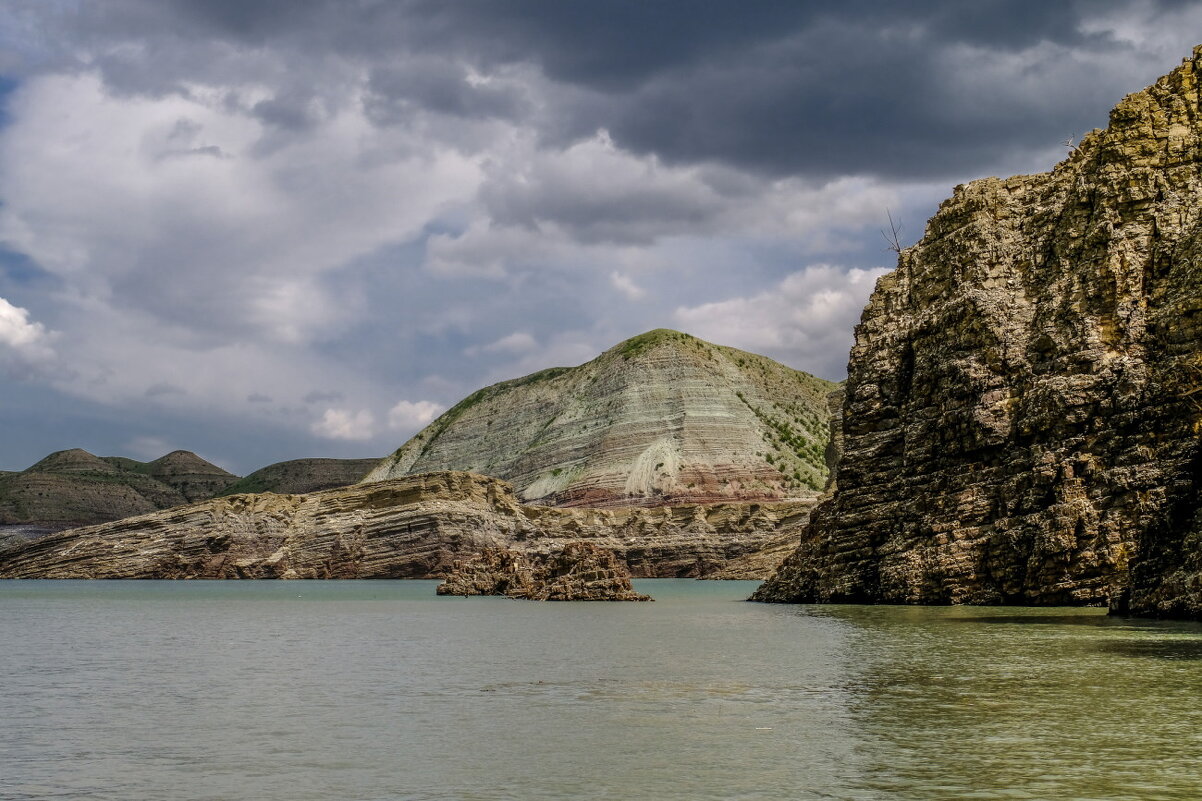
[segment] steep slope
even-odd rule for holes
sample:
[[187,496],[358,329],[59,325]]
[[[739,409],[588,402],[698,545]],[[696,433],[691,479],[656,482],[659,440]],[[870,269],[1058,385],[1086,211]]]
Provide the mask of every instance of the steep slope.
[[723,569],[729,563],[796,538],[797,528],[805,522],[811,503],[799,502],[620,509],[565,509],[520,505],[508,483],[469,473],[442,472],[362,484],[305,495],[249,494],[218,498],[114,522],[57,533],[0,552],[0,578],[426,578],[446,576],[457,561],[473,557],[487,547],[505,548],[539,555],[561,550],[568,542],[584,540],[615,555],[636,576],[693,577]]
[[922,241],[901,253],[896,271],[880,280],[858,327],[847,382],[837,491],[816,510],[798,551],[756,595],[757,600],[946,603],[1103,604],[1147,615],[1202,616],[1202,495],[1199,433],[1202,429],[1202,111],[1199,106],[1200,47],[1183,66],[1115,107],[1106,130],[1093,132],[1050,174],[979,180],[958,188],[930,221]]
[[482,389],[453,407],[384,461],[363,480],[370,482],[435,470],[468,470],[512,481],[523,501],[554,506],[625,506],[812,497],[825,483],[826,470],[822,458],[828,435],[825,396],[835,385],[760,356],[708,343],[685,334],[661,329],[628,340],[578,368],[556,368]]
[[221,490],[218,495],[267,492],[283,494],[302,494],[345,486],[358,482],[379,463],[380,459],[349,459],[313,458],[292,460],[273,464],[255,471]]
[[100,523],[171,507],[212,495],[211,488],[224,486],[237,478],[186,451],[177,451],[153,462],[145,463],[120,457],[97,457],[80,448],[53,453],[23,472],[0,475],[0,526],[22,526],[53,530]]

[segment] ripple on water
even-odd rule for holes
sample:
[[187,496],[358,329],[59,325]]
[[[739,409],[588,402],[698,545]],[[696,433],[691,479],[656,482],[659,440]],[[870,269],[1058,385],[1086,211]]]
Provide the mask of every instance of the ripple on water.
[[742,603],[753,583],[639,581],[660,601],[651,605],[535,604],[493,599],[436,599],[432,582],[306,583],[303,589],[263,582],[189,584],[17,582],[0,584],[0,670],[0,799],[68,798],[173,801],[234,798],[305,799],[757,799],[1194,799],[1202,722],[1195,695],[1202,682],[1202,627],[1108,618],[1098,610],[954,609],[867,607],[784,607]]

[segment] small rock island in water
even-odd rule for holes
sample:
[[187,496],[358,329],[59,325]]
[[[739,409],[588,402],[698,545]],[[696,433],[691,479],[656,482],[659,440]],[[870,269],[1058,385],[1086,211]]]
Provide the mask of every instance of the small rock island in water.
[[568,543],[547,553],[531,553],[502,548],[486,548],[476,557],[456,564],[454,570],[437,589],[438,595],[496,595],[523,599],[549,601],[651,601],[651,597],[634,591],[629,570],[615,556],[613,552],[584,541]]

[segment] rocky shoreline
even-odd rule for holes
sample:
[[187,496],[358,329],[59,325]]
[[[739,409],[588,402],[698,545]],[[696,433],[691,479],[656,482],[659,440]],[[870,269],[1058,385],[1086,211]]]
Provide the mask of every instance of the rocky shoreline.
[[[521,505],[506,481],[468,473],[443,471],[301,495],[248,494],[223,497],[101,525],[64,531],[0,552],[0,578],[119,579],[440,578],[452,571],[456,562],[476,556],[486,548],[507,548],[534,555],[561,550],[567,542],[584,540],[614,554],[636,577],[701,577],[770,549],[783,558],[787,544],[807,518],[811,502],[618,509],[563,509]],[[761,578],[776,564],[762,565]]]
[[1202,618],[1202,407],[1195,394],[1202,381],[1202,112],[1199,100],[1202,46],[1180,68],[1115,107],[1106,130],[1092,132],[1049,174],[969,182],[943,203],[918,244],[901,252],[896,271],[880,280],[855,334],[841,428],[844,443],[835,492],[818,507],[797,551],[753,597],[760,601],[936,604],[1108,605],[1116,612],[1163,617]]

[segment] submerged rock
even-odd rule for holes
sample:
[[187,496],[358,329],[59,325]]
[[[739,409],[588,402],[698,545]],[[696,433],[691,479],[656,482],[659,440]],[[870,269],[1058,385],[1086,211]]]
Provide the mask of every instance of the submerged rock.
[[454,570],[437,589],[438,595],[496,595],[540,601],[650,601],[651,597],[634,591],[628,569],[610,552],[586,541],[568,542],[546,553],[521,552],[505,548],[487,548],[478,556],[456,564]]
[[929,222],[923,240],[900,253],[896,271],[880,280],[857,328],[844,401],[843,452],[834,493],[816,509],[798,550],[754,596],[762,601],[1021,604],[1095,604],[1146,615],[1202,617],[1202,220],[1202,108],[1199,104],[1201,47],[1180,68],[1115,107],[1106,130],[1092,132],[1048,174],[983,179],[958,187]]

